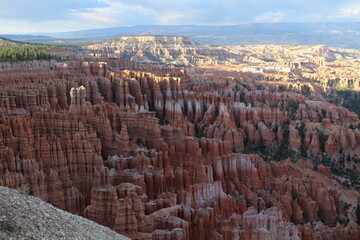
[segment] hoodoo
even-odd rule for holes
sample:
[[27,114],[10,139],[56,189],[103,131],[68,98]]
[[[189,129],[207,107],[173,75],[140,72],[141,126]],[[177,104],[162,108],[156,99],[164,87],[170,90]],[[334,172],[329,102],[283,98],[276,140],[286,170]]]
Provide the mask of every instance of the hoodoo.
[[[323,46],[307,47],[281,46],[249,46],[240,54],[245,47],[204,47],[185,37],[136,36],[122,37],[70,51],[69,55],[56,55],[54,59],[0,63],[0,185],[34,196],[58,208],[89,219],[132,239],[200,240],[211,239],[246,239],[359,240],[360,232],[356,212],[359,207],[360,122],[357,105],[358,93],[341,91],[344,84],[358,89],[360,76],[360,63],[348,54]],[[79,235],[63,235],[71,238],[84,239],[99,226],[86,223]],[[50,238],[41,233],[52,229],[51,225],[41,225],[40,232],[33,230],[34,238]],[[7,209],[0,204],[0,236],[6,236],[2,219]],[[98,239],[104,239],[115,232],[99,227]],[[18,227],[19,234],[27,234],[23,227],[7,216],[7,221]],[[314,57],[326,62],[326,67],[315,62]],[[17,195],[11,190],[3,190],[11,195]],[[30,212],[25,205],[20,211]],[[23,196],[26,202],[34,200]],[[272,57],[264,61],[265,54]],[[33,224],[43,224],[40,219]]]

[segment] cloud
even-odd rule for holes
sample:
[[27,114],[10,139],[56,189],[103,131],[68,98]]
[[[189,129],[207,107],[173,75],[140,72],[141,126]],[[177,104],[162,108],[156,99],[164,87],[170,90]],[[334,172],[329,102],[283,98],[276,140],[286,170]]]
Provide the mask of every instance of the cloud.
[[161,14],[158,18],[161,24],[165,25],[178,24],[179,22],[183,22],[187,15],[185,12],[177,11],[169,11],[162,14]]
[[121,2],[112,1],[108,2],[108,6],[104,7],[91,8],[85,9],[88,11],[79,10],[81,11],[74,11],[70,14],[76,19],[82,21],[88,21],[93,24],[97,25],[102,24],[108,24],[112,25],[121,24],[126,24],[127,20],[128,20],[134,16],[141,16],[142,20],[146,15],[155,15],[156,13],[152,10],[139,5],[125,4]]
[[162,13],[157,15],[157,18],[160,24],[165,25],[174,25],[189,24],[193,24],[200,21],[199,16],[201,16],[201,12],[196,10],[190,10],[188,11],[166,11]]
[[338,16],[338,17],[345,18],[360,16],[360,9],[340,9]]
[[267,12],[257,16],[256,17],[254,21],[259,23],[266,22],[276,23],[281,21],[286,15],[287,14],[281,11],[275,11],[273,12]]
[[107,3],[103,1],[93,0],[70,0],[72,1],[64,0],[8,0],[0,0],[0,19],[24,20],[37,21],[51,20],[62,19],[67,18],[68,14],[73,10],[77,11],[81,10],[86,12],[86,9],[98,7],[103,7],[107,5]]
[[76,19],[80,21],[87,21],[96,25],[118,26],[121,25],[140,25],[145,23],[148,24],[175,25],[173,24],[192,24],[196,22],[200,23],[200,17],[202,13],[200,10],[194,10],[190,9],[184,10],[174,10],[170,7],[157,9],[157,2],[153,3],[155,5],[147,4],[141,4],[141,1],[134,1],[130,2],[113,0],[106,3],[109,4],[105,7],[90,8],[86,9],[81,9],[78,11],[73,10],[70,14]]
[[256,22],[298,22],[327,21],[332,18],[337,21],[360,20],[360,7],[357,0],[321,0],[317,1],[311,0],[224,0],[140,0],[0,0],[0,23],[0,32],[17,31],[21,28],[29,32],[25,26],[29,26],[38,32],[42,32],[53,27],[52,31],[65,31],[76,28],[76,30],[84,29],[136,25],[162,24],[171,25],[191,24],[208,25],[233,24]]
[[349,8],[341,8],[338,12],[338,14],[334,17],[339,18],[349,18],[360,17],[360,4],[356,4]]
[[327,19],[334,20],[339,20],[343,19],[349,21],[359,21],[360,19],[360,3],[352,1],[350,1],[350,3],[336,9],[334,14],[327,17]]

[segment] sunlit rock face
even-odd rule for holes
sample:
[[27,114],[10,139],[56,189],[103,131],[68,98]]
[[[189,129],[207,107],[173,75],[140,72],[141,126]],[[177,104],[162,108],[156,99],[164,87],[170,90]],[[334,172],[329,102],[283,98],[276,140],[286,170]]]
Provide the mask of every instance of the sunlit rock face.
[[146,63],[169,63],[179,65],[203,65],[226,64],[234,62],[240,62],[243,57],[239,55],[232,53],[224,47],[219,47],[215,48],[199,44],[189,38],[180,36],[145,36],[123,36],[112,39],[96,44],[88,46],[85,48],[98,55],[105,57],[112,57],[126,59]]
[[[191,69],[118,61],[93,61],[74,60],[55,64],[51,73],[40,65],[35,69],[29,64],[0,70],[0,135],[0,185],[18,189],[42,199],[60,208],[83,216],[135,239],[358,239],[360,230],[350,210],[354,209],[360,196],[358,191],[345,189],[334,181],[334,169],[359,167],[360,146],[359,119],[355,113],[314,96],[301,94],[298,88],[279,89],[267,76],[217,70]],[[191,50],[181,47],[188,39],[178,38],[137,37],[133,47],[149,41],[171,45],[175,49],[167,53],[169,57],[176,53],[187,54]],[[318,48],[318,54],[332,56],[326,49]],[[339,219],[347,219],[351,221],[339,225]],[[105,47],[122,48],[115,43]],[[197,55],[196,43],[185,43],[193,46]],[[124,38],[116,41],[130,41]]]

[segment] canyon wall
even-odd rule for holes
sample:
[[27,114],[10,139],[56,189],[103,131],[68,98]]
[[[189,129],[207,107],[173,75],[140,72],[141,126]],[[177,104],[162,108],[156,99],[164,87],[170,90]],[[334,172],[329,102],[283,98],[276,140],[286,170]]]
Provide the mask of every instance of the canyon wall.
[[[226,85],[221,73],[208,77],[191,75],[184,69],[117,61],[99,62],[72,61],[66,64],[55,64],[53,68],[32,69],[24,66],[16,71],[9,67],[0,72],[0,115],[0,185],[17,189],[40,198],[64,210],[81,215],[134,239],[354,239],[358,239],[360,231],[352,212],[360,196],[359,191],[347,190],[333,180],[334,172],[325,161],[359,169],[355,156],[360,156],[360,131],[355,128],[360,122],[357,115],[343,108],[290,91],[274,92],[242,87],[234,81]],[[341,222],[342,217],[350,221],[345,224]]]

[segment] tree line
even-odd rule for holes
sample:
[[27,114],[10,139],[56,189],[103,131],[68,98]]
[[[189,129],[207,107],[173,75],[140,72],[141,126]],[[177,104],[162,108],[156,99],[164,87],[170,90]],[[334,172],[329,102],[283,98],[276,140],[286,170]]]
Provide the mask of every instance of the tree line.
[[5,44],[7,45],[0,46],[0,62],[16,62],[30,60],[38,60],[51,59],[52,55],[44,51],[45,46],[41,45],[25,45]]

